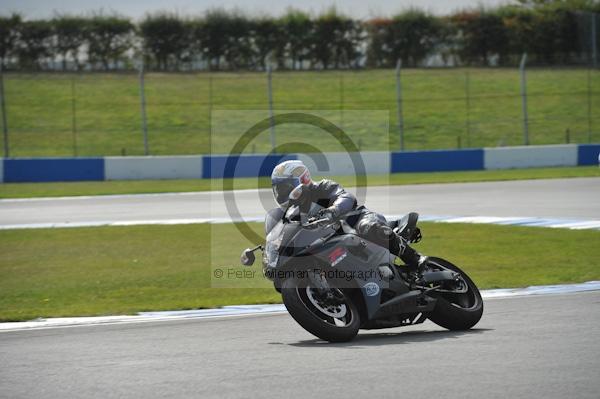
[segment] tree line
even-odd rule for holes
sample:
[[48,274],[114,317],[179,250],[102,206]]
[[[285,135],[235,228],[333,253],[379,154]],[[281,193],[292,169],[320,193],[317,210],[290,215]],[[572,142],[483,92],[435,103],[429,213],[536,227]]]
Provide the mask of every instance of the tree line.
[[[390,18],[375,18],[364,21],[351,18],[332,9],[316,16],[297,10],[290,10],[281,17],[252,17],[237,11],[211,10],[198,17],[185,17],[165,12],[150,14],[137,23],[126,17],[99,13],[89,16],[58,15],[48,20],[27,20],[20,15],[0,16],[0,61],[4,69],[50,69],[99,70],[130,69],[143,59],[147,69],[170,71],[197,69],[218,70],[263,70],[268,63],[281,69],[392,68],[400,57],[406,66],[421,66],[434,57],[438,65],[514,65],[519,55],[526,51],[534,61],[548,63],[559,63],[574,59],[585,60],[591,57],[596,40],[592,39],[600,3],[594,0],[518,0],[518,4],[489,9],[483,8],[469,9],[442,16],[436,16],[418,9],[410,9]],[[595,37],[600,38],[599,25]]]

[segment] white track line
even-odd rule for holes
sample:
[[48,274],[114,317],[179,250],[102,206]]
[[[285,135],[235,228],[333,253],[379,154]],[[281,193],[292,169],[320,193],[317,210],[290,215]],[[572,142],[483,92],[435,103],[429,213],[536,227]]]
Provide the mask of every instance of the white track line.
[[[211,319],[227,317],[236,317],[265,314],[279,314],[287,312],[283,304],[272,304],[270,305],[249,305],[227,306],[215,309],[145,312],[130,316],[77,317],[40,319],[24,322],[14,322],[0,323],[0,332],[31,330],[85,326],[122,324],[193,319]],[[600,290],[600,281],[591,281],[586,283],[576,284],[541,286],[533,286],[525,288],[484,290],[481,292],[484,299],[488,300],[493,299],[539,295],[561,294],[594,291]]]

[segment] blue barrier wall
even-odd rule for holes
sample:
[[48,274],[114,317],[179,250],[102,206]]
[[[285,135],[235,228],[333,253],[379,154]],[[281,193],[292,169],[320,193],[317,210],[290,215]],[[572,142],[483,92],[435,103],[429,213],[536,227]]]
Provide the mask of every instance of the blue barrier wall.
[[71,181],[100,181],[104,180],[104,158],[33,158],[31,159],[4,159],[4,182],[48,182]]
[[481,149],[469,149],[467,150],[451,150],[429,151],[394,152],[391,156],[391,173],[404,172],[452,171],[455,170],[480,170],[484,169],[484,151]]
[[[275,165],[284,160],[303,159],[316,175],[328,173],[320,171],[311,157],[304,154],[251,155],[212,155],[153,157],[62,158],[32,158],[0,159],[0,182],[33,182],[88,181],[134,179],[227,178],[269,176]],[[361,152],[367,174],[382,174],[404,172],[420,172],[474,170],[552,166],[597,165],[600,144],[554,145],[455,150],[395,152]],[[355,172],[347,153],[322,153],[329,166],[329,175],[351,175]]]
[[209,156],[203,157],[202,178],[222,178],[270,176],[272,171],[277,164],[285,160],[298,159],[294,154],[288,155],[278,154],[276,155],[235,155],[229,156],[225,155]]
[[600,144],[587,144],[583,145],[579,145],[578,150],[578,165],[598,165],[599,163],[600,148]]

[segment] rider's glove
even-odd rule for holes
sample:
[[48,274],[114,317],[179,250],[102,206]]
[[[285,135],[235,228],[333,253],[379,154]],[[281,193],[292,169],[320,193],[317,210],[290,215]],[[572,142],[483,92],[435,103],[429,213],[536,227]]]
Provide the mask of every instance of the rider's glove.
[[411,237],[410,243],[417,243],[421,241],[422,237],[422,236],[420,228],[416,227]]
[[331,208],[326,208],[319,210],[317,214],[319,219],[327,219],[331,221],[337,216],[337,209],[334,207],[329,207]]

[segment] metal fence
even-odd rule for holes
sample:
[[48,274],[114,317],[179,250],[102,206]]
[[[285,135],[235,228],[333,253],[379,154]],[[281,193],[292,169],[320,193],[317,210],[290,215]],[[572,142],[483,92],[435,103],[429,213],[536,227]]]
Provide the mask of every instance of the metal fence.
[[[211,126],[211,113],[215,110],[262,110],[265,117],[288,110],[336,110],[336,123],[344,128],[344,114],[362,110],[383,110],[389,113],[388,135],[375,134],[359,129],[350,136],[362,150],[408,150],[516,145],[599,142],[600,71],[590,65],[575,64],[550,68],[528,65],[524,55],[521,64],[512,68],[471,68],[403,69],[400,60],[396,70],[365,70],[290,72],[268,71],[264,73],[144,73],[37,73],[11,72],[0,75],[3,151],[4,157],[43,156],[138,155],[193,154],[219,151],[218,142],[233,142],[240,134],[235,124],[215,132]],[[252,147],[256,152],[267,152],[288,132],[285,128],[273,127],[264,142]],[[328,150],[317,142],[312,144],[322,150]]]

